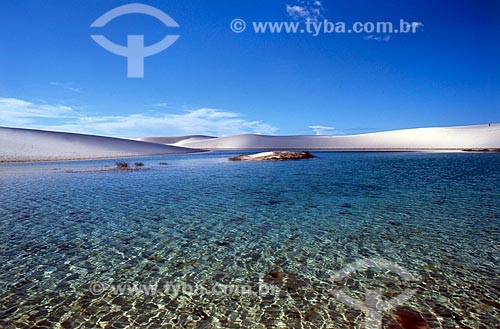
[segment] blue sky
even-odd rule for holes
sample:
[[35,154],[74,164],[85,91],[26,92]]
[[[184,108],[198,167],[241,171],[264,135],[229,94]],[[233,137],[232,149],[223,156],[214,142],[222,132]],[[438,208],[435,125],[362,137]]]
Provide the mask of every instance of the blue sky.
[[[92,22],[109,10],[134,1],[5,0],[0,4],[0,126],[57,130],[125,137],[196,134],[227,135],[242,133],[281,134],[346,134],[415,127],[465,125],[500,121],[500,2],[494,0],[474,1],[454,0],[368,1],[353,0],[219,1],[187,0],[140,1],[164,11],[179,24],[180,28],[169,28],[151,16],[131,14],[116,18],[103,28],[90,28]],[[307,17],[320,22],[327,18],[330,22],[389,21],[398,24],[400,19],[422,23],[416,34],[319,34],[255,33],[250,23],[259,21],[302,22]],[[168,34],[177,34],[181,37],[165,51],[145,59],[145,78],[127,78],[127,58],[109,53],[90,38],[90,34],[101,34],[117,44],[125,45],[129,34],[144,35],[146,45],[154,44]],[[230,30],[230,22],[236,18],[244,19],[248,28],[239,34]]]

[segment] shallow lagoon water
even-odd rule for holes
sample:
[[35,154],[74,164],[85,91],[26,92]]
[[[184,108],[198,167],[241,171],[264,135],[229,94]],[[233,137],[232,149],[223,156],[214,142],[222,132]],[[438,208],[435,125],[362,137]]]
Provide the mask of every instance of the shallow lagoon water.
[[[332,295],[332,289],[339,289],[356,299],[363,300],[367,289],[381,289],[386,300],[412,288],[416,293],[398,308],[418,313],[433,328],[500,328],[500,154],[353,152],[313,152],[319,158],[289,162],[230,162],[226,159],[239,153],[232,152],[210,153],[125,159],[145,162],[145,170],[130,172],[77,172],[114,165],[115,160],[0,164],[0,327],[123,328],[127,327],[262,328],[362,328],[365,318],[362,312],[343,303]],[[396,274],[374,269],[358,271],[335,283],[331,277],[346,265],[367,258],[378,258],[399,265],[413,275],[414,280],[406,281]],[[115,288],[126,284],[157,288],[151,293],[117,292]],[[384,312],[383,327],[398,328],[396,310]],[[241,292],[240,287],[250,287],[251,293]],[[204,294],[190,288],[207,288]],[[177,287],[176,293],[164,287]]]

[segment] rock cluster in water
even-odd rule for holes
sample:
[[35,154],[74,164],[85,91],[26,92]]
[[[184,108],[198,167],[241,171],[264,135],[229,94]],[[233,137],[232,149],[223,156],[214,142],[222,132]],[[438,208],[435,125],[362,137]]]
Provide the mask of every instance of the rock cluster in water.
[[469,148],[465,149],[462,149],[462,151],[469,152],[500,152],[500,148]]
[[293,160],[308,159],[316,157],[307,151],[303,152],[281,151],[272,151],[270,152],[263,152],[255,154],[248,154],[240,155],[233,157],[228,160],[233,161],[276,161]]

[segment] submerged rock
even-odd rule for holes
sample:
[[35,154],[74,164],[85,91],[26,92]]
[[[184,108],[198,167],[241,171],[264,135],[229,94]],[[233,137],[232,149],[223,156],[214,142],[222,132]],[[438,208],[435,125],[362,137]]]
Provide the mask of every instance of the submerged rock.
[[281,279],[285,277],[285,273],[283,272],[272,271],[267,274],[272,277],[274,279]]
[[392,315],[393,317],[403,329],[429,329],[431,328],[427,321],[423,318],[421,314],[413,310],[405,308],[398,308],[392,311]]
[[303,152],[281,151],[271,151],[269,152],[263,152],[255,154],[247,154],[241,155],[234,157],[228,159],[231,161],[276,161],[293,160],[308,159],[316,157],[307,151]]

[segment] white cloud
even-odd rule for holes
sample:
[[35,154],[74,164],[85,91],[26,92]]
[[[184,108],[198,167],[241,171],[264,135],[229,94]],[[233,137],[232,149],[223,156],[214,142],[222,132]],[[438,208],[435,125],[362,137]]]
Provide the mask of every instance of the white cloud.
[[[0,98],[0,125],[51,130],[121,137],[159,136],[200,134],[222,136],[246,133],[265,134],[275,134],[278,129],[268,124],[260,121],[248,121],[241,114],[218,109],[204,108],[188,111],[178,114],[164,113],[116,115],[109,116],[99,115],[90,116],[83,113],[76,113],[72,107],[56,105],[38,105],[23,100],[11,98]],[[50,119],[49,123],[39,120],[42,118]]]
[[304,18],[308,17],[310,14],[308,10],[304,7],[296,5],[292,6],[291,6],[287,4],[286,6],[287,14],[293,18],[295,19]]
[[364,40],[382,41],[386,42],[390,41],[391,37],[390,35],[380,36],[370,35],[368,35],[364,37]]
[[309,128],[313,130],[316,136],[317,135],[332,135],[332,132],[336,130],[334,127],[325,126],[319,125],[315,125],[313,126],[309,126]]
[[75,86],[74,85],[73,83],[69,82],[50,82],[50,85],[62,88],[63,89],[78,93],[83,93],[83,91],[82,89]]
[[288,15],[294,19],[300,21],[305,21],[309,20],[315,22],[323,18],[323,13],[322,15],[323,7],[321,1],[317,0],[316,1],[304,0],[299,0],[297,4],[292,5],[286,4],[286,10]]
[[14,98],[6,98],[0,97],[0,124],[7,126],[12,125],[29,124],[41,119],[54,119],[64,117],[70,117],[74,115],[73,108],[68,106],[60,105],[38,104],[34,104],[30,102]]
[[410,23],[412,24],[412,31],[417,31],[418,28],[422,28],[420,29],[423,30],[424,24],[421,22],[414,22]]
[[157,103],[153,104],[153,106],[158,107],[166,108],[169,107],[169,104],[164,102],[160,102],[162,103]]

